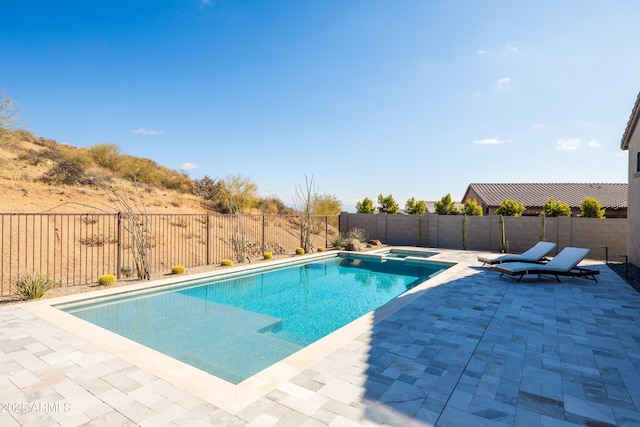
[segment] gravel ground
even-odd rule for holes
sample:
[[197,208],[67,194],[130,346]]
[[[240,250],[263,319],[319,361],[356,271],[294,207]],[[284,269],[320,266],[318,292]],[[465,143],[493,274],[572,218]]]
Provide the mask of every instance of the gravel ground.
[[636,291],[640,292],[640,268],[632,264],[628,263],[626,267],[624,263],[609,263],[608,266],[619,275],[629,283]]

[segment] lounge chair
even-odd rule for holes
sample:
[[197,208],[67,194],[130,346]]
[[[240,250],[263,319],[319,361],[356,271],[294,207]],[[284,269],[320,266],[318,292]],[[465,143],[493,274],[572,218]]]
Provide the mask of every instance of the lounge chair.
[[517,262],[495,265],[494,269],[501,273],[501,277],[506,274],[514,278],[518,277],[518,283],[526,274],[536,274],[540,277],[544,275],[554,276],[560,282],[559,276],[581,277],[593,280],[597,282],[595,275],[599,274],[599,270],[590,269],[582,267],[577,267],[579,263],[586,258],[590,250],[585,248],[566,247],[545,264],[538,264],[522,262]]
[[493,265],[508,262],[522,262],[539,263],[547,259],[544,257],[547,255],[557,247],[556,243],[541,241],[528,250],[519,255],[515,254],[507,254],[496,257],[490,258],[478,256],[478,260],[484,264],[482,265],[488,264]]

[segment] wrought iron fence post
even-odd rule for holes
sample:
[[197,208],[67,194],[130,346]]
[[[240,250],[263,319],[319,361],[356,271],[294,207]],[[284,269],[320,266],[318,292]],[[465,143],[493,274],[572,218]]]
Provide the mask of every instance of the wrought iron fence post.
[[122,213],[118,211],[117,216],[117,258],[116,275],[117,279],[121,279],[122,261]]
[[266,244],[265,240],[266,232],[266,221],[265,214],[262,214],[262,253],[263,255],[266,251]]
[[325,249],[328,248],[328,215],[325,215]]
[[210,265],[211,263],[211,259],[210,246],[211,242],[210,235],[210,214],[206,214],[205,228],[205,232],[206,258],[206,265]]

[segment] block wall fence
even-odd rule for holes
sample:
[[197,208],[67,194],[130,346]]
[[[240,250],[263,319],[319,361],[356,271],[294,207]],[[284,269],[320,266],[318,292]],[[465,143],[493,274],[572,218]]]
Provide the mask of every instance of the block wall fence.
[[[499,215],[480,216],[468,216],[467,245],[463,249],[463,226],[464,216],[427,214],[422,217],[413,215],[357,214],[342,212],[340,216],[340,232],[345,233],[354,228],[364,229],[368,239],[376,239],[386,244],[396,245],[498,252],[500,240],[500,230]],[[509,252],[519,253],[528,249],[540,240],[558,243],[558,250],[568,246],[590,248],[589,259],[623,262],[627,249],[627,218],[600,219],[572,217],[548,217],[544,219],[544,227],[542,217],[504,217],[505,239],[509,244]]]

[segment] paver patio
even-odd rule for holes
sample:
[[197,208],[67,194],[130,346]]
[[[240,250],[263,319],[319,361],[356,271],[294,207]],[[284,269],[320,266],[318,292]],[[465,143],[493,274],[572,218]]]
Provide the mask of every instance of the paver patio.
[[41,319],[31,303],[0,307],[0,426],[148,425],[281,426],[578,426],[640,426],[640,295],[601,262],[593,265],[601,270],[597,283],[581,279],[513,281],[479,265],[477,252],[442,250],[437,259],[459,262],[458,266],[373,313],[370,322],[356,323],[360,329],[348,340],[324,342],[340,342],[308,365],[290,371],[286,379],[258,389],[254,398],[227,405],[208,397],[207,382],[186,386],[134,354],[136,350],[115,354],[103,342],[83,337]]

